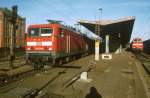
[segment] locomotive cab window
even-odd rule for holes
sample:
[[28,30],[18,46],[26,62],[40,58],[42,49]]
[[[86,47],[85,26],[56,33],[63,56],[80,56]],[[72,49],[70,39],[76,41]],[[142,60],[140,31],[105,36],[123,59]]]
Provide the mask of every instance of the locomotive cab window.
[[142,42],[142,40],[140,39],[134,39],[133,42]]
[[33,37],[39,36],[39,28],[30,28],[29,31],[28,36]]
[[49,28],[41,28],[41,36],[51,36],[53,31],[53,29]]

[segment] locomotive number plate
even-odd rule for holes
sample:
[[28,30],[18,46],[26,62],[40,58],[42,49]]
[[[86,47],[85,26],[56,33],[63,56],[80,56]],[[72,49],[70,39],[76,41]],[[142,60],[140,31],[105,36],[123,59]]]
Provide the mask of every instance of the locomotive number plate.
[[37,42],[37,46],[42,46],[42,43],[41,42]]

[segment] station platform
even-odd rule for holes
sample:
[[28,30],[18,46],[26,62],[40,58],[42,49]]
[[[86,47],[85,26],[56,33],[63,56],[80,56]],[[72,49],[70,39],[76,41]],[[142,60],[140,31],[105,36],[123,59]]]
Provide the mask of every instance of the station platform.
[[[96,64],[95,68],[91,70],[88,74],[88,79],[91,81],[87,81],[79,80],[76,82],[70,87],[65,90],[65,93],[71,96],[69,98],[72,96],[77,96],[73,98],[149,98],[148,86],[147,81],[145,78],[146,74],[144,69],[141,64],[135,57],[132,53],[128,52],[124,52],[121,54],[113,54],[112,60],[104,60],[100,59],[100,60],[96,62]],[[84,58],[84,61],[88,62],[94,59],[94,55],[90,55],[90,56]]]

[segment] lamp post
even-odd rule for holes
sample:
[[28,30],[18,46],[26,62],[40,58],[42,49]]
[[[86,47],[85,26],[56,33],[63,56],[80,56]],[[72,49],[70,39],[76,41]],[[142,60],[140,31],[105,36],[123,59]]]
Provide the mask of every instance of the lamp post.
[[98,36],[100,33],[100,28],[101,30],[100,24],[102,23],[100,23],[102,19],[102,8],[97,9],[100,11],[99,15],[100,13],[99,17],[99,21],[98,19],[99,23],[99,29]]
[[[99,39],[95,39],[95,61],[99,61],[99,52],[100,40]],[[102,14],[102,8],[97,9],[100,11],[99,19],[98,20],[98,24],[96,21],[95,28],[95,32],[99,37],[100,35],[100,28],[101,30],[100,25],[100,17]]]

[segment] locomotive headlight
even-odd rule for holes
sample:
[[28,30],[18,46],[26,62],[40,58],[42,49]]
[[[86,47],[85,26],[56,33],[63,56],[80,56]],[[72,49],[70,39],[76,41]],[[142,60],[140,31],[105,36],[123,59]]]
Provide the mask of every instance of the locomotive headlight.
[[36,42],[27,42],[27,46],[36,46]]
[[52,48],[48,48],[48,50],[52,50]]
[[52,46],[52,42],[50,41],[46,41],[48,42],[42,42],[42,46]]
[[30,46],[29,48],[28,46],[27,50],[31,50]]

